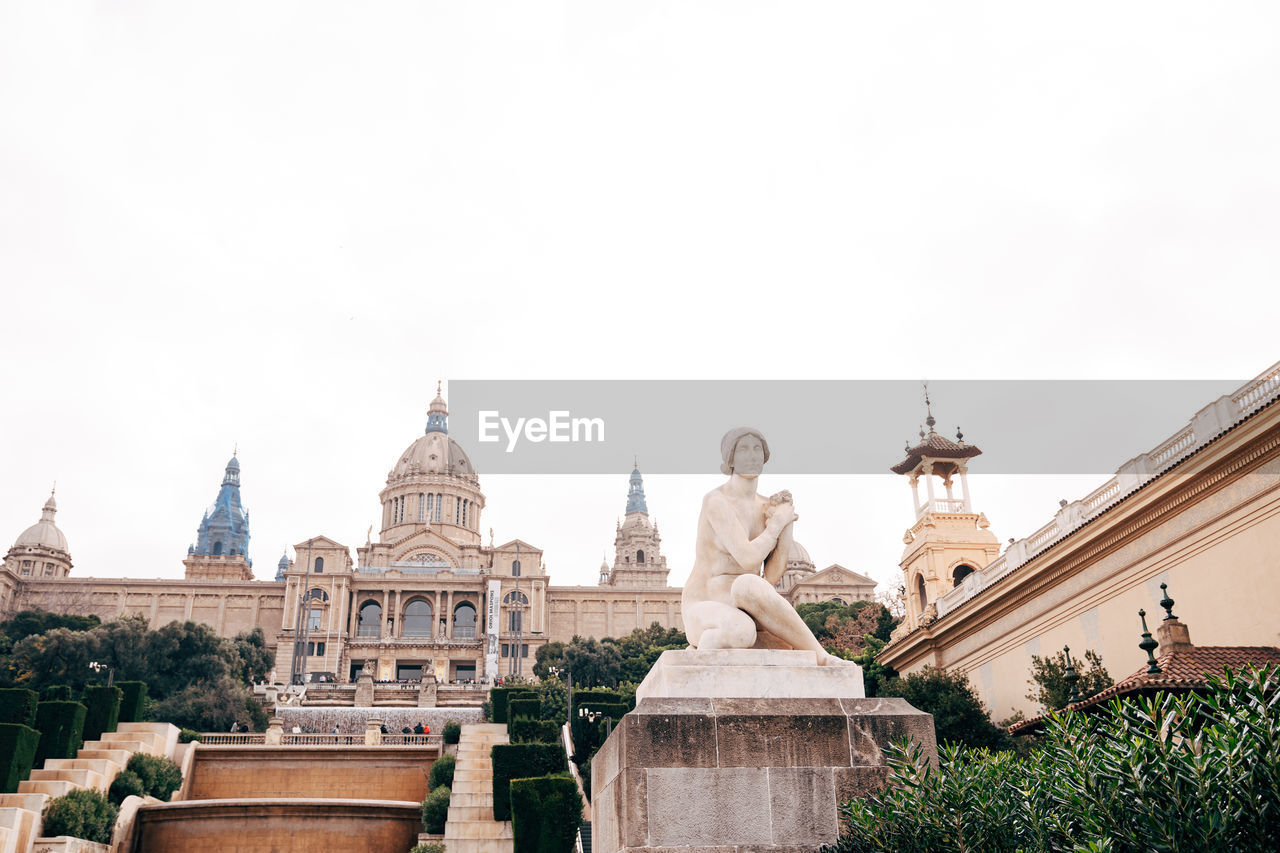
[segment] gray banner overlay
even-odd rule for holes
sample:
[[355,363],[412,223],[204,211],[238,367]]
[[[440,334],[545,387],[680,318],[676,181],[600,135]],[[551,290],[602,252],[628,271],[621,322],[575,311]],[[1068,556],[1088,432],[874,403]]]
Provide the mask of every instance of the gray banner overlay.
[[[903,380],[687,381],[455,380],[449,384],[449,430],[482,474],[613,474],[630,469],[636,457],[645,474],[718,474],[721,436],[732,426],[753,426],[762,432],[771,446],[767,474],[885,474],[905,457],[904,445],[918,445],[926,415],[921,382]],[[937,380],[928,382],[937,433],[954,442],[960,426],[966,442],[983,450],[969,468],[972,474],[1110,475],[1131,458],[1149,451],[1188,425],[1199,410],[1241,386],[1240,380],[1062,381]]]

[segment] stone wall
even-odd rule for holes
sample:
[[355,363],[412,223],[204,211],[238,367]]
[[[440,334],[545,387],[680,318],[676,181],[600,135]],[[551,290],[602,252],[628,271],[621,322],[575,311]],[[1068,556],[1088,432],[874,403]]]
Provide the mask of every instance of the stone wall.
[[278,748],[254,746],[250,747],[201,747],[196,753],[188,798],[195,800],[264,798],[356,798],[364,800],[410,801],[419,803],[426,797],[428,776],[436,755],[435,751],[419,747],[326,747],[286,746]]

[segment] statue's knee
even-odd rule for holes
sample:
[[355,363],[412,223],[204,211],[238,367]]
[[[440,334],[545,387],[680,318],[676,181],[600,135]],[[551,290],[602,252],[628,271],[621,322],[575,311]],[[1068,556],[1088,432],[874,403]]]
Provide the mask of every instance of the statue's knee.
[[765,583],[761,578],[751,575],[743,575],[736,579],[731,587],[730,595],[735,605],[743,609],[750,609],[750,605],[759,602],[761,598],[761,592],[760,585]]

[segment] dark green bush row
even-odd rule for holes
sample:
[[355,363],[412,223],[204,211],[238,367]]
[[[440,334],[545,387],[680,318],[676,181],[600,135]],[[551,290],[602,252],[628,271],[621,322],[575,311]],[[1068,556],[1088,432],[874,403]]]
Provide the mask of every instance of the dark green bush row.
[[461,724],[454,720],[448,720],[443,729],[443,740],[445,744],[458,744],[460,740],[461,730]]
[[84,740],[98,740],[103,733],[116,731],[116,729],[123,692],[117,686],[85,685],[83,705],[87,708],[83,733]]
[[67,685],[51,685],[44,688],[41,695],[41,701],[73,701],[72,688]]
[[522,719],[516,719],[507,724],[511,743],[560,743],[560,727],[557,722],[544,720]]
[[86,710],[85,706],[79,703],[64,701],[38,702],[35,727],[41,734],[35,761],[37,766],[41,766],[48,758],[74,758],[83,743],[83,732]]
[[11,723],[0,723],[0,794],[17,792],[18,783],[27,779],[34,764],[40,738],[40,732],[28,726]]
[[118,723],[143,721],[147,694],[147,684],[142,681],[119,681],[114,684],[122,691],[122,697],[119,709]]
[[51,799],[44,808],[42,834],[46,837],[69,836],[103,844],[110,844],[118,808],[102,794],[90,789],[79,789],[62,796]]
[[576,834],[582,818],[583,802],[573,779],[567,775],[550,775],[534,778],[513,779],[510,784],[510,794],[515,853],[567,853],[574,849]]
[[422,821],[426,832],[430,834],[440,834],[444,832],[451,793],[450,788],[442,786],[432,790],[422,804]]
[[492,747],[494,820],[505,821],[510,819],[510,779],[567,772],[568,768],[565,753],[558,745],[535,743],[499,744]]
[[8,723],[26,726],[34,726],[38,699],[37,694],[33,691],[21,688],[0,689],[0,723]]
[[188,728],[181,728],[179,735],[179,743],[184,743],[199,742],[201,733],[196,730]]
[[537,694],[526,685],[516,685],[518,686],[494,688],[490,691],[490,715],[493,723],[508,723],[508,703],[513,698],[536,698]]
[[536,720],[540,718],[541,712],[541,700],[535,695],[531,698],[522,696],[513,699],[509,697],[508,706],[508,723],[521,719]]
[[452,755],[444,755],[434,761],[430,773],[428,783],[429,791],[441,786],[452,788],[457,759]]
[[[573,742],[576,760],[585,760],[590,758],[604,741],[609,724],[604,718],[599,718],[593,723],[589,719],[579,716],[576,711],[572,723]],[[622,702],[589,701],[578,704],[575,696],[575,704],[591,712],[595,712],[611,719],[615,727],[625,714],[630,710],[628,705]]]
[[1086,850],[1126,853],[1185,851],[1211,852],[1280,850],[1280,667],[1272,667],[1229,675],[1205,694],[1115,700],[1100,714],[1063,713],[1049,719],[1040,747],[1021,760],[1010,753],[945,745],[937,770],[923,761],[918,749],[898,745],[889,751],[890,786],[879,794],[847,804],[845,833],[835,849],[842,853],[986,851],[997,853]]

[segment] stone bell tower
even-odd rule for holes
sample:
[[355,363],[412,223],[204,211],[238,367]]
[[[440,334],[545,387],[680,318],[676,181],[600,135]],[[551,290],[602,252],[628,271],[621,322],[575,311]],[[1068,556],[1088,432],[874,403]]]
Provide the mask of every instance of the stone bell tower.
[[[925,395],[927,417],[917,445],[906,447],[906,458],[891,468],[894,473],[906,476],[911,487],[914,524],[903,533],[904,549],[900,563],[904,577],[906,616],[899,631],[904,633],[937,619],[937,600],[963,583],[967,576],[989,564],[999,555],[999,545],[984,514],[973,512],[967,480],[968,461],[982,453],[976,445],[966,444],[958,427],[954,442],[937,433],[926,386]],[[920,492],[921,480],[925,489],[923,501]],[[956,496],[957,479],[960,493]]]

